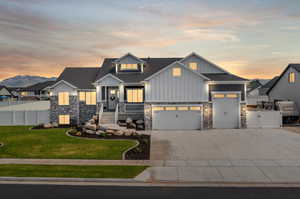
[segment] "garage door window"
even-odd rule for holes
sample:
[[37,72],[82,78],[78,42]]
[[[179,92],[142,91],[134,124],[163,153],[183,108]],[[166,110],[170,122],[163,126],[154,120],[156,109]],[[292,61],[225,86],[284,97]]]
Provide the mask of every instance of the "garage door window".
[[179,111],[188,111],[188,107],[177,107]]
[[168,111],[175,111],[176,109],[176,107],[165,107],[165,110]]
[[190,110],[193,111],[200,111],[201,109],[201,107],[190,107]]
[[224,98],[226,96],[223,94],[214,94],[213,97],[216,98]]
[[164,107],[153,107],[152,110],[155,111],[164,111]]
[[238,96],[239,95],[232,93],[234,94],[227,94],[226,97],[229,98],[237,98]]

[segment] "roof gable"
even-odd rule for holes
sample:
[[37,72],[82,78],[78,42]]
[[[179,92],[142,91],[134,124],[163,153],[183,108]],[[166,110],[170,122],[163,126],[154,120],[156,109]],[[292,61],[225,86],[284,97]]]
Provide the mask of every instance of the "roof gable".
[[289,68],[293,68],[294,69],[300,73],[300,64],[289,64],[281,74],[279,77],[278,77],[273,81],[271,86],[266,93],[267,94],[269,94],[271,91],[276,85],[288,70]]
[[132,58],[137,61],[141,63],[143,63],[145,62],[141,59],[137,57],[130,53],[128,53],[123,56],[115,60],[114,59],[114,63],[118,63],[122,61],[124,59],[128,57]]
[[210,80],[209,78],[201,74],[197,73],[186,67],[185,66],[185,65],[178,61],[174,62],[166,67],[165,67],[162,69],[158,71],[152,75],[145,79],[146,81],[151,79],[163,72],[169,69],[169,68],[178,66],[185,70],[195,74],[199,77],[201,77],[201,78],[206,80]]
[[113,83],[113,85],[118,84],[124,82],[115,76],[111,74],[108,74],[103,77],[97,80],[95,83],[98,83],[105,82],[104,84],[108,85],[112,85]]

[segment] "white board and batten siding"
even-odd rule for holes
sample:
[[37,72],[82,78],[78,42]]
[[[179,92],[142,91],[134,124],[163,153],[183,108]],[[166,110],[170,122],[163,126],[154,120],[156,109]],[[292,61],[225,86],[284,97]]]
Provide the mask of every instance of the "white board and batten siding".
[[213,64],[209,62],[194,55],[189,57],[188,57],[181,62],[186,65],[188,68],[189,63],[192,62],[197,63],[198,66],[197,71],[199,73],[224,73],[224,70],[221,69],[217,67]]
[[59,92],[69,92],[71,96],[72,95],[77,95],[77,90],[74,88],[73,88],[69,85],[63,82],[61,82],[58,84],[51,90],[52,94],[52,95],[57,96]]
[[278,128],[282,127],[282,116],[280,112],[281,111],[247,111],[247,128]]
[[[146,102],[194,102],[207,101],[208,97],[207,90],[207,86],[203,78],[183,67],[178,66],[174,65],[173,67],[170,67],[155,76],[148,81],[145,86],[146,92]],[[180,77],[174,77],[172,74],[172,68],[177,67],[182,68]]]
[[38,110],[34,111],[28,110],[24,110],[20,111],[0,111],[0,126],[20,125],[35,125],[49,123],[50,121],[50,111],[48,110]]

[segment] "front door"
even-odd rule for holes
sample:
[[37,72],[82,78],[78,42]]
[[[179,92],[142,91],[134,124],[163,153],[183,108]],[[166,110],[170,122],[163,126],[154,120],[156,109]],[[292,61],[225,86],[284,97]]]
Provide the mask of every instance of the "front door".
[[108,87],[107,90],[108,93],[107,94],[108,100],[107,98],[108,106],[108,110],[111,111],[115,111],[117,105],[119,100],[119,91],[118,87]]

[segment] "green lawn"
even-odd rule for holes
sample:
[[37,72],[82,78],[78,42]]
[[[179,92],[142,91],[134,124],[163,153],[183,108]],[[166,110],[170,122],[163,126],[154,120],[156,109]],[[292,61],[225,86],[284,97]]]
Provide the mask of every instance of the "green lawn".
[[143,166],[80,166],[58,165],[15,165],[10,164],[6,165],[0,165],[0,176],[11,177],[52,177],[75,178],[132,178],[136,176],[143,171],[147,167]]
[[67,136],[65,133],[67,129],[58,129],[36,130],[29,130],[30,127],[26,126],[0,126],[0,143],[4,143],[4,147],[0,147],[0,158],[31,158],[64,159],[107,159],[112,160],[121,159],[124,151],[130,147],[135,145],[135,141],[99,140],[94,140],[80,139]]

